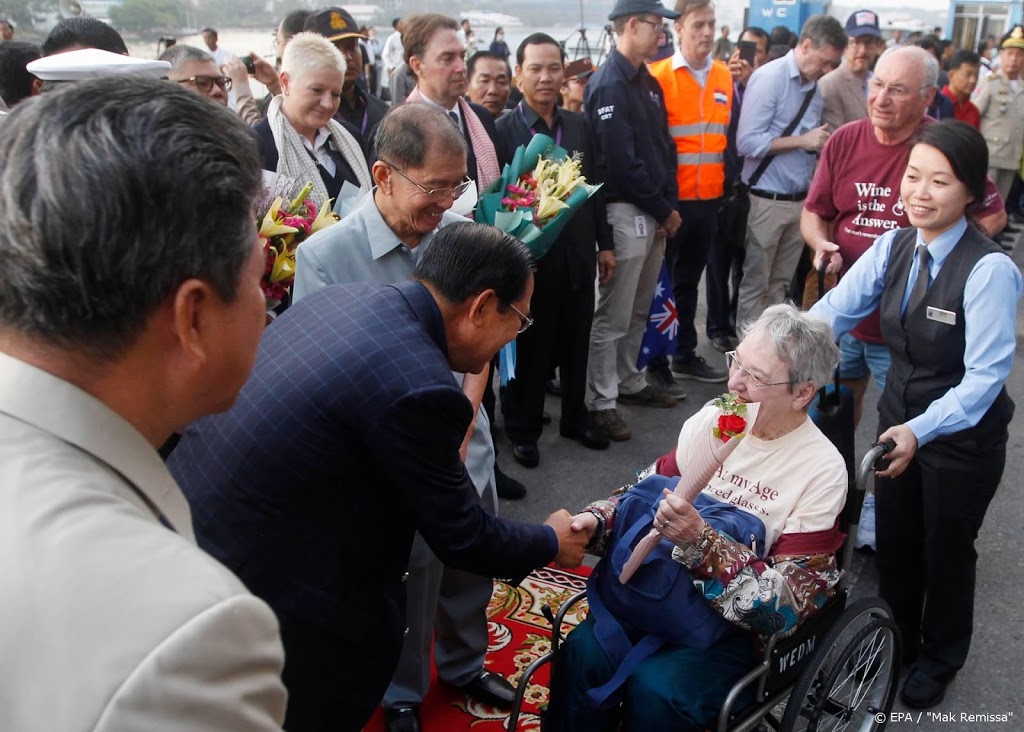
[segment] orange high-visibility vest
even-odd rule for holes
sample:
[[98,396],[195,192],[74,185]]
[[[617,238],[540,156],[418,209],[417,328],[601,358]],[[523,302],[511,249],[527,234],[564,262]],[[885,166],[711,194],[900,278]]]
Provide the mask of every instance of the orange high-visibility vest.
[[724,192],[724,157],[732,104],[733,82],[730,72],[724,62],[714,61],[708,75],[703,89],[687,68],[672,69],[673,56],[650,64],[650,72],[659,83],[664,93],[670,134],[676,142],[677,154],[678,200],[706,200],[721,197]]

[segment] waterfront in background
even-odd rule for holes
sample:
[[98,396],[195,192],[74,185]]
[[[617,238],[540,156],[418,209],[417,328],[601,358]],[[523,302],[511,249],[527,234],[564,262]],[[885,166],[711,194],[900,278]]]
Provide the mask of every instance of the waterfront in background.
[[[260,31],[249,28],[243,29],[218,28],[219,44],[240,57],[254,52],[273,63],[275,55],[275,27]],[[519,44],[528,36],[537,32],[546,33],[561,42],[566,42],[568,57],[572,59],[586,55],[578,26],[564,25],[560,26],[532,27],[525,26],[505,28],[505,40],[514,55]],[[136,40],[126,39],[131,55],[143,58],[157,58],[157,40]],[[598,45],[607,38],[601,26],[593,26],[584,29],[592,53],[595,58],[599,55]],[[487,50],[493,38],[494,27],[475,29],[477,50]],[[205,49],[201,36],[195,34],[175,36],[176,42],[190,45]],[[381,43],[393,32],[390,27],[385,28],[376,25]],[[509,60],[514,65],[514,57]]]

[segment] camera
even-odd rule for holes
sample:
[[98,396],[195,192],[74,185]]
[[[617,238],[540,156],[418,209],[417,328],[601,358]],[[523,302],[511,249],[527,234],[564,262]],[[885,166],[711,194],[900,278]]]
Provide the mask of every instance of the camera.
[[248,74],[253,75],[255,74],[255,69],[254,62],[252,54],[248,54],[241,59],[245,67]]

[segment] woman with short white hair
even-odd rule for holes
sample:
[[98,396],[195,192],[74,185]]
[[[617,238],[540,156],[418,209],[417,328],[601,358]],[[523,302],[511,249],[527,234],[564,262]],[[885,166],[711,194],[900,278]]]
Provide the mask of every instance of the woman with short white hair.
[[285,48],[280,75],[282,93],[271,101],[266,119],[254,127],[258,137],[263,167],[295,179],[303,184],[310,182],[315,185],[310,197],[319,206],[329,199],[336,199],[345,181],[368,190],[373,186],[358,130],[334,117],[339,106],[346,65],[343,55],[332,43],[316,33],[301,33],[294,36]]

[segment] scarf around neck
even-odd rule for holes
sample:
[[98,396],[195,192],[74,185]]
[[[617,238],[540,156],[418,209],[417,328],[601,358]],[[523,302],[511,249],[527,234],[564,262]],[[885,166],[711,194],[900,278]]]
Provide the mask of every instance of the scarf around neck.
[[[319,208],[328,198],[327,190],[320,173],[318,165],[305,146],[302,138],[287,119],[281,109],[283,98],[279,95],[272,100],[268,109],[268,120],[278,154],[277,172],[295,179],[301,183],[311,182],[315,187],[310,196]],[[362,190],[369,191],[373,185],[362,148],[352,135],[338,122],[332,118],[327,125],[331,141],[355,173]]]

